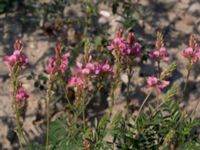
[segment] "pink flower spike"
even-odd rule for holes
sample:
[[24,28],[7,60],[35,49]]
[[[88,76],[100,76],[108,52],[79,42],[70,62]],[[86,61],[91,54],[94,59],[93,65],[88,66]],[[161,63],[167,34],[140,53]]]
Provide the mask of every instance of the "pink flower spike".
[[199,47],[196,47],[194,50],[190,47],[188,47],[188,48],[182,51],[182,56],[188,59],[188,60],[193,62],[194,63],[195,63],[199,60],[200,56],[200,51]]
[[18,91],[17,89],[16,100],[17,102],[26,101],[29,97],[29,96],[23,87],[21,87],[23,86],[19,87]]
[[[70,53],[69,52],[65,53],[63,56],[62,54],[61,60],[60,57],[53,56],[49,58],[49,60],[47,68],[47,73],[49,74],[53,74],[57,72],[59,72],[63,74],[65,74],[66,70],[67,67],[69,63],[68,58],[70,55]],[[60,60],[58,60],[59,58]]]
[[68,63],[68,58],[70,55],[70,53],[68,52],[66,53],[62,56],[62,58],[61,63],[59,67],[60,72],[63,74],[65,74],[67,66],[68,66],[69,62]]
[[55,60],[56,60],[54,56],[53,56],[49,58],[49,62],[47,68],[47,73],[50,74],[54,74],[55,70],[56,63]]

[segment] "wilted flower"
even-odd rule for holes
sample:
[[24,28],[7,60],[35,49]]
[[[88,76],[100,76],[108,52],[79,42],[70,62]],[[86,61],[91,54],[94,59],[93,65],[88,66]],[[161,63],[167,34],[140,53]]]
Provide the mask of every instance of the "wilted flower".
[[20,85],[17,91],[16,96],[16,100],[17,102],[26,101],[29,97],[29,96],[25,90],[22,85]]
[[14,47],[15,49],[12,55],[10,56],[5,56],[4,59],[5,64],[7,65],[10,70],[12,70],[13,67],[17,65],[17,66],[22,67],[28,64],[28,59],[26,55],[22,52],[22,42],[20,40],[16,40]]
[[161,89],[162,89],[169,85],[169,81],[161,80],[156,77],[152,76],[150,77],[148,77],[147,82],[147,86],[146,87],[147,89],[151,89],[151,88],[155,87],[160,94]]

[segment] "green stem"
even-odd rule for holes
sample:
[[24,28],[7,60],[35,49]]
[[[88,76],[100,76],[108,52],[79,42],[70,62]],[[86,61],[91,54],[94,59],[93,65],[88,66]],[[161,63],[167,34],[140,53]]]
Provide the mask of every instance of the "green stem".
[[18,135],[20,147],[20,149],[23,149],[22,142],[22,137],[23,133],[20,123],[20,118],[19,107],[17,103],[17,101],[15,105],[16,113],[16,122],[18,130]]
[[[86,107],[85,100],[85,94],[83,94],[83,105],[82,112],[83,122],[84,132],[86,128],[86,120],[85,113],[86,109],[85,111]],[[82,93],[83,93],[83,92],[82,91]]]
[[128,76],[127,90],[127,95],[126,93],[127,97],[126,103],[127,115],[127,119],[129,114],[129,110],[130,96],[130,86],[132,74],[132,69],[130,65],[128,68],[128,74],[127,72]]
[[116,63],[116,73],[114,77],[113,82],[111,89],[111,97],[110,95],[111,101],[110,99],[111,102],[109,107],[110,117],[112,114],[112,110],[114,105],[114,101],[115,97],[114,94],[116,87],[117,87],[120,76],[120,70],[121,64],[120,66],[120,62],[117,58]]
[[16,119],[17,133],[19,141],[20,149],[23,149],[22,142],[22,137],[23,133],[20,123],[20,116],[19,107],[17,101],[16,102],[17,88],[18,84],[16,75],[14,74],[12,74],[11,77],[13,84],[13,101],[15,109],[16,117]]
[[184,95],[186,91],[189,79],[190,74],[192,69],[192,65],[190,61],[188,65],[188,70],[185,84],[184,85],[183,91],[181,95],[180,102],[184,97]]
[[153,91],[153,90],[150,92],[149,92],[142,104],[139,109],[137,118],[136,119],[136,123],[137,121],[139,116],[145,104]]
[[49,112],[49,104],[51,97],[52,83],[49,83],[49,85],[47,91],[46,106],[46,122],[47,120],[46,124],[47,128],[46,126],[46,143],[45,150],[49,150],[49,125],[50,121],[49,118],[50,120],[49,115],[50,117]]
[[185,84],[184,86],[183,93],[184,93],[186,89],[188,84],[189,78],[191,72],[191,68],[189,68],[188,71]]

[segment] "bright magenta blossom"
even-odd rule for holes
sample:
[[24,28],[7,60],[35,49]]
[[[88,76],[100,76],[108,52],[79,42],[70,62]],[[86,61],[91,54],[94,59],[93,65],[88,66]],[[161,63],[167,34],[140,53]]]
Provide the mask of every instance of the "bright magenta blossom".
[[158,92],[160,93],[161,89],[162,89],[169,85],[170,82],[168,81],[158,79],[157,77],[151,76],[152,77],[148,77],[147,82],[147,86],[146,87],[147,89],[151,89],[151,88],[155,87]]
[[15,45],[14,44],[15,49],[12,55],[10,56],[5,56],[4,59],[5,64],[7,65],[10,70],[15,66],[18,65],[19,67],[23,67],[28,64],[28,59],[26,55],[22,52],[22,42],[20,40],[16,40]]
[[21,84],[17,91],[16,98],[17,103],[18,102],[25,101],[29,98],[29,96],[25,90]]
[[189,47],[186,49],[182,51],[182,56],[183,56],[193,63],[196,63],[200,58],[200,48],[197,46],[198,47],[194,47],[196,48],[194,49],[190,47]]
[[159,50],[155,50],[151,52],[150,53],[149,55],[151,59],[156,60],[154,61],[159,61],[164,60],[165,61],[169,61],[170,56],[165,47],[161,47]]

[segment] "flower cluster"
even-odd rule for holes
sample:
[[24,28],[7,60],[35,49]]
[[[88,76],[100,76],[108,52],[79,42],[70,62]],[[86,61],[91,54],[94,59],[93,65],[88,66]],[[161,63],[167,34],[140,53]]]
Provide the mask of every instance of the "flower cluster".
[[200,58],[200,48],[198,44],[197,43],[196,39],[194,35],[193,34],[190,38],[189,45],[190,46],[186,49],[182,51],[182,56],[183,56],[189,60],[190,62],[194,63],[198,62],[198,61]]
[[55,49],[56,55],[57,56],[53,56],[49,58],[49,62],[47,68],[47,73],[49,74],[53,74],[58,73],[65,74],[66,70],[66,66],[67,67],[69,63],[68,59],[70,55],[70,53],[68,52],[62,55],[62,53],[61,53],[63,48],[61,44],[59,43],[58,43]]
[[147,89],[151,89],[155,87],[158,93],[159,92],[160,94],[161,90],[162,89],[169,85],[169,81],[161,80],[156,77],[152,76],[149,76],[151,77],[148,77],[147,82],[147,86],[146,87]]
[[22,85],[22,83],[20,83],[20,85],[17,90],[16,97],[16,101],[19,102],[26,101],[29,97],[29,96]]
[[86,85],[86,78],[90,76],[90,77],[98,75],[110,75],[108,74],[112,75],[113,74],[113,70],[111,66],[107,63],[102,61],[95,63],[88,63],[85,65],[79,62],[77,62],[77,69],[75,71],[75,76],[71,77],[68,84],[69,86],[78,87],[82,87]]
[[162,34],[159,32],[157,34],[157,39],[155,45],[156,49],[150,52],[149,57],[153,60],[160,62],[161,60],[166,61],[168,61],[170,57],[170,56],[165,47],[164,46]]
[[75,87],[84,88],[84,87],[86,84],[86,80],[84,76],[73,76],[69,79],[68,84],[68,86],[73,87]]
[[26,55],[22,52],[22,47],[23,49],[22,42],[20,40],[16,40],[14,47],[15,49],[12,55],[10,56],[5,56],[4,59],[5,64],[7,65],[10,71],[12,71],[13,68],[17,66],[22,67],[23,67],[28,64],[28,59]]
[[135,37],[133,32],[130,32],[128,36],[128,39],[126,40],[124,39],[123,34],[123,29],[119,28],[121,29],[118,29],[115,37],[112,41],[112,42],[108,47],[107,46],[108,50],[114,51],[112,50],[116,51],[116,53],[123,56],[127,56],[131,55],[132,56],[139,57],[141,54],[141,49],[139,43],[135,42]]
[[165,60],[163,61],[168,61],[169,59],[169,53],[167,52],[165,47],[161,47],[160,49],[152,51],[151,53],[150,51],[149,57],[154,60],[158,61]]
[[97,63],[93,66],[95,66],[93,71],[95,75],[103,75],[105,74],[110,75],[108,74],[113,75],[114,71],[113,73],[113,68],[110,66],[111,65],[105,62],[101,61]]

